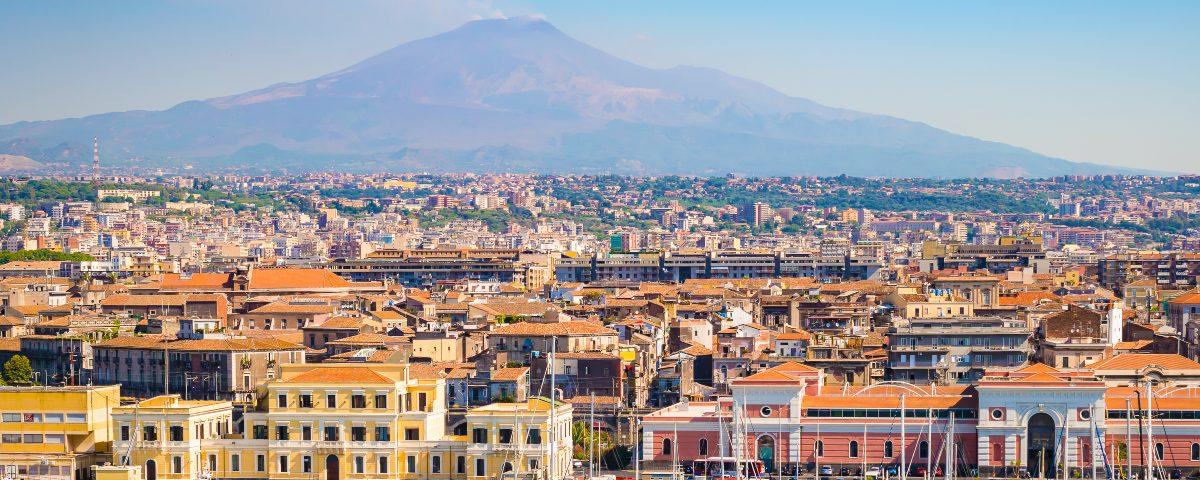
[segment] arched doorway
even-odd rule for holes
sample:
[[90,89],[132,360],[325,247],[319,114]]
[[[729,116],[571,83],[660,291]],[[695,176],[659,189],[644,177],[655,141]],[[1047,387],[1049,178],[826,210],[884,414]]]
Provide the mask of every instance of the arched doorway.
[[761,461],[768,472],[774,472],[775,468],[775,442],[774,438],[768,435],[762,435],[757,442],[757,458]]
[[339,459],[337,455],[328,455],[325,462],[326,478],[328,480],[338,480],[340,477],[339,466]]
[[1027,431],[1027,464],[1031,476],[1053,477],[1055,473],[1054,467],[1055,463],[1055,422],[1049,414],[1041,412],[1032,416],[1029,421]]
[[145,480],[156,480],[157,473],[156,470],[156,462],[153,460],[147,460],[145,466]]

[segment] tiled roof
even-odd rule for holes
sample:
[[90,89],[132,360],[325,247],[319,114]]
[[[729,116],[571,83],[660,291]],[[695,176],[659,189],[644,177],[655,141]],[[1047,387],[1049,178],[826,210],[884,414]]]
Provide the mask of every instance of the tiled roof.
[[351,283],[329,270],[325,269],[301,268],[282,268],[278,269],[255,269],[251,270],[248,288],[254,290],[303,289],[340,288],[352,287]]
[[250,311],[251,314],[314,314],[331,313],[336,310],[336,306],[326,303],[303,303],[284,301],[280,301],[267,304]]
[[495,381],[515,381],[521,378],[528,373],[530,367],[507,367],[496,370],[491,376],[491,379]]
[[1126,353],[1100,361],[1088,367],[1094,370],[1138,370],[1152,365],[1171,370],[1200,370],[1200,363],[1175,354],[1152,354]]
[[515,336],[554,336],[577,335],[616,335],[616,331],[596,323],[583,321],[570,321],[546,323],[526,321],[501,326],[490,332],[491,335]]
[[257,338],[214,338],[170,340],[166,336],[158,335],[145,335],[143,336],[123,336],[97,343],[94,347],[101,348],[153,349],[155,350],[166,349],[174,351],[272,351],[303,350],[303,346],[280,339],[267,337]]
[[363,384],[395,384],[394,380],[374,371],[369,367],[316,367],[282,381],[282,383],[304,383],[350,385]]

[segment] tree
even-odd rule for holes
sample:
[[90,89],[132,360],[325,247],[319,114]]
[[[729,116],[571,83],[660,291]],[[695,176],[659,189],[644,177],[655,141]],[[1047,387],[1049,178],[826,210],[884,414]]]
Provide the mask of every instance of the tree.
[[33,373],[29,358],[19,354],[14,356],[3,365],[3,377],[6,383],[12,385],[29,385],[33,383]]

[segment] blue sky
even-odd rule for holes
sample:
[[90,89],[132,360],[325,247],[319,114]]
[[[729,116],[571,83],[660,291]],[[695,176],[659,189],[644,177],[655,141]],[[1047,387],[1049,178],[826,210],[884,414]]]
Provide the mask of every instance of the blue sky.
[[284,81],[298,81],[333,71],[403,42],[439,33],[476,18],[541,14],[569,35],[621,57],[655,68],[683,64],[715,67],[824,104],[916,120],[959,133],[1020,146],[1071,160],[1200,173],[1200,27],[1200,2],[1004,1],[890,1],[784,2],[455,0],[278,0],[54,1],[13,0],[0,5],[0,124],[135,109],[162,109],[185,100],[221,96]]

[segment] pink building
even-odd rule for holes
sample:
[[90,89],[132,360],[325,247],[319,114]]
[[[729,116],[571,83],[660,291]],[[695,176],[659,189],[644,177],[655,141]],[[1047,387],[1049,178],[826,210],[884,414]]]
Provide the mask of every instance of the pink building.
[[[1062,370],[1039,364],[1017,369],[990,371],[974,386],[918,386],[893,381],[870,386],[825,386],[820,371],[793,361],[731,382],[732,394],[709,402],[683,402],[649,414],[643,419],[641,448],[644,469],[669,469],[676,464],[688,471],[696,459],[731,456],[761,461],[767,471],[791,474],[799,467],[807,473],[830,466],[833,475],[855,475],[870,468],[899,471],[903,464],[912,475],[939,474],[951,467],[961,475],[1013,475],[1022,470],[1037,478],[1039,469],[1049,478],[1064,468],[1087,478],[1094,468],[1103,476],[1106,467],[1127,470],[1132,460],[1134,472],[1144,476],[1148,459],[1159,476],[1200,472],[1200,377],[1171,375],[1171,369],[1200,367],[1197,363],[1175,356],[1167,363],[1159,356],[1147,356],[1139,377],[1156,381],[1152,388],[1124,386],[1086,369]],[[1149,409],[1153,411],[1153,422],[1139,422]]]

